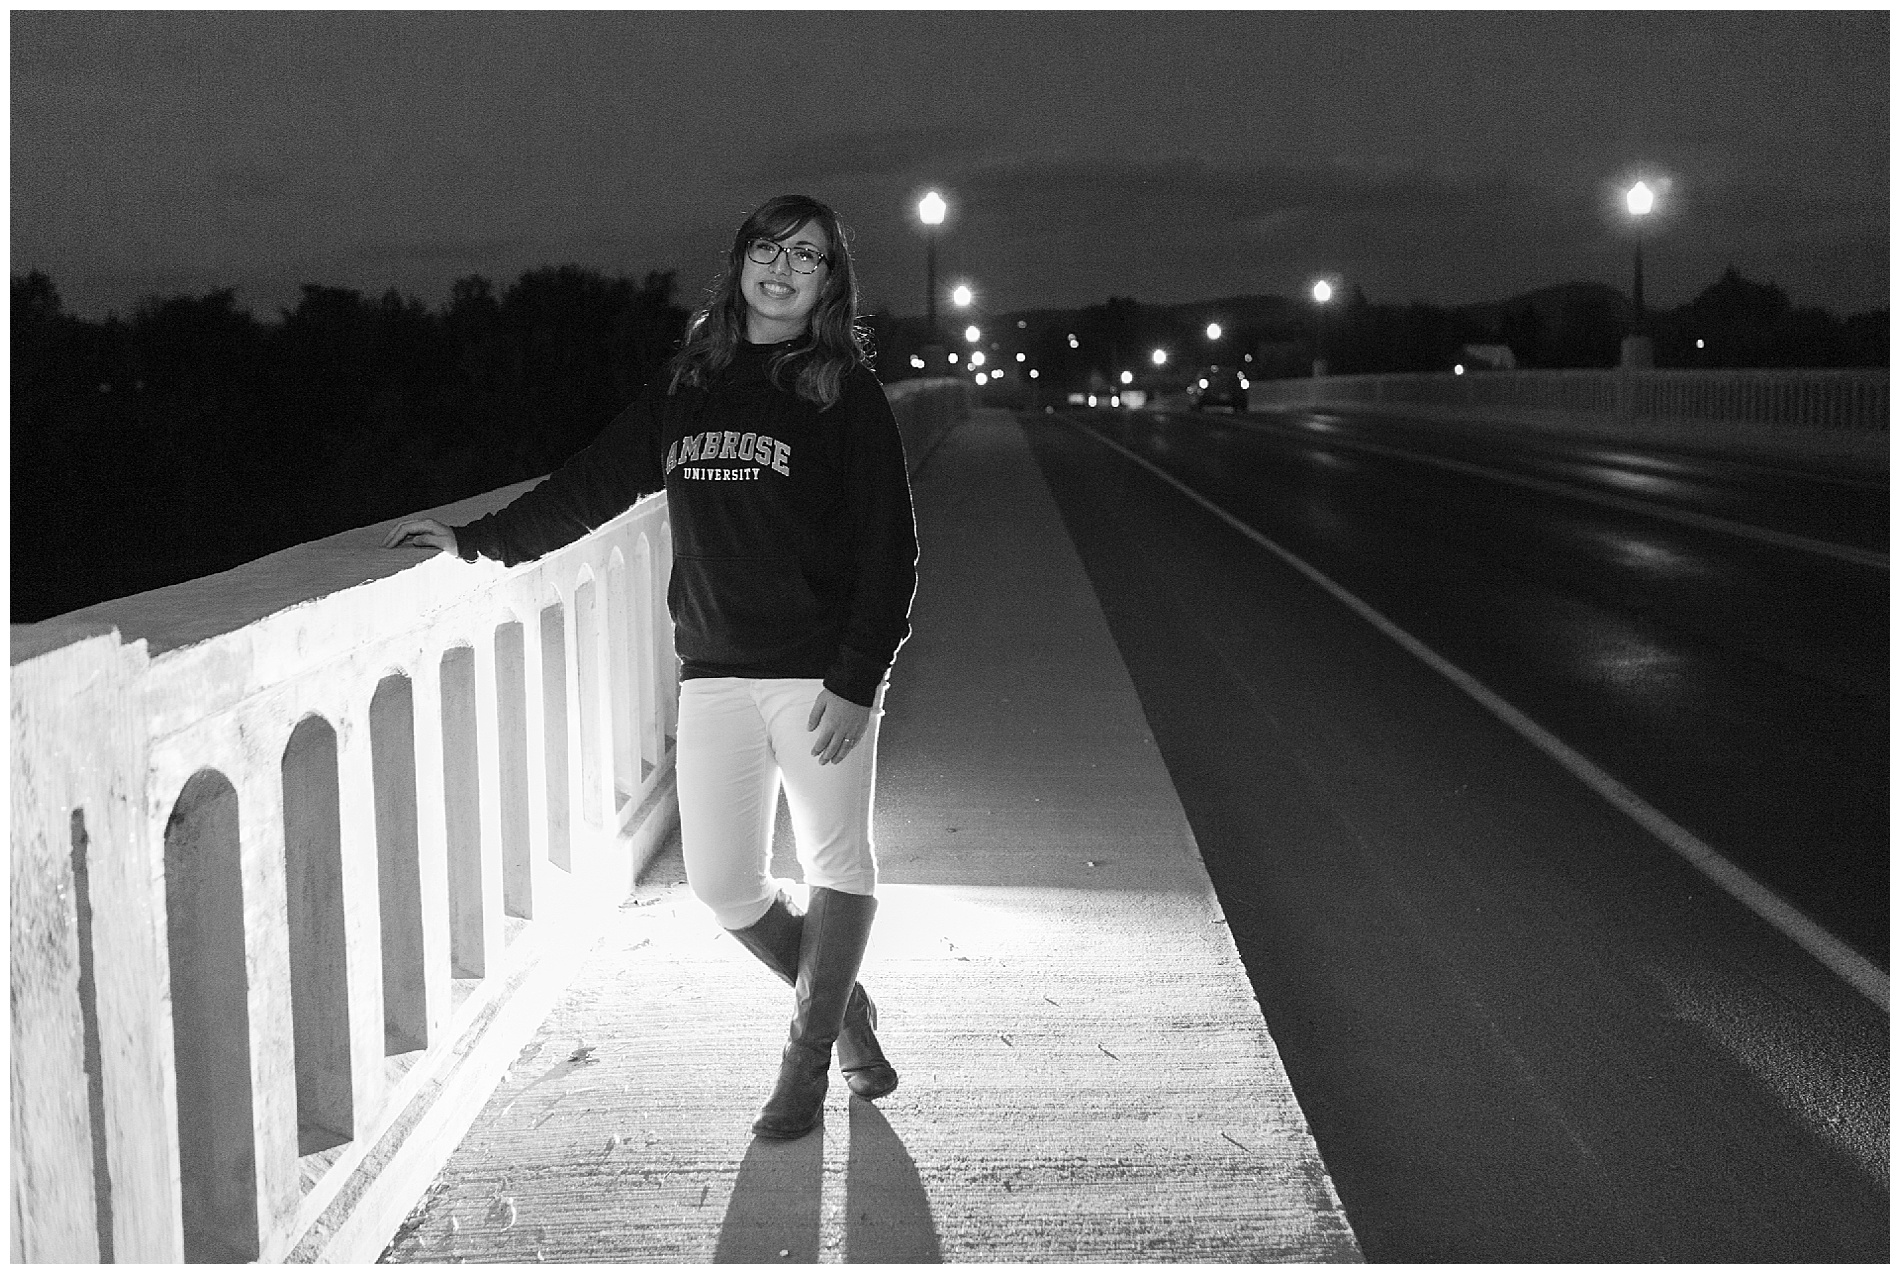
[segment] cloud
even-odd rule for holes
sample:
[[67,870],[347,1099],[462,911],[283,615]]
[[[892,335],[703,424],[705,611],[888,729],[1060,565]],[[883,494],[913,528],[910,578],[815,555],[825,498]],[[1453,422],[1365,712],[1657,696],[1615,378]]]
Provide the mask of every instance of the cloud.
[[351,251],[351,258],[362,264],[420,265],[451,265],[528,255],[534,249],[524,238],[515,236],[491,239],[445,238],[399,240],[365,244]]
[[949,125],[911,125],[844,132],[768,148],[761,170],[772,179],[824,180],[875,177],[908,174],[933,165],[959,165],[965,158],[994,150],[1001,138],[996,129],[953,124]]

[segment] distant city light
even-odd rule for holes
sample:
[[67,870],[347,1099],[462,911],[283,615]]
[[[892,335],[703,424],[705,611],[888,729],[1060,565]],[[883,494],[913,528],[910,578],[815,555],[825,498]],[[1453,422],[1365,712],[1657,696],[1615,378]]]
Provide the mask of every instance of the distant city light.
[[1632,215],[1640,216],[1648,214],[1654,206],[1654,194],[1644,182],[1638,181],[1626,194],[1627,208]]
[[910,364],[913,368],[920,369],[925,368],[926,364],[923,358],[917,355],[912,355],[910,359]]
[[974,344],[980,340],[981,333],[977,326],[971,325],[965,329],[964,334],[966,341]]
[[1327,302],[1332,296],[1332,289],[1329,283],[1323,279],[1314,284],[1312,294],[1316,302],[1323,303]]
[[986,357],[984,353],[980,351],[976,351],[971,354],[969,358],[969,365],[972,367],[980,367],[985,363]]
[[1242,357],[1244,357],[1244,361],[1249,362],[1253,361],[1251,354],[1247,354]]
[[1153,363],[1158,367],[1164,365],[1167,360],[1167,352],[1163,349],[1157,348],[1152,352],[1151,357]]
[[927,225],[941,224],[944,219],[947,205],[938,192],[932,190],[920,201],[918,208],[920,219]]
[[1037,369],[1032,369],[1029,370],[1028,374],[1030,378],[1034,379],[1039,377],[1039,373]]
[[1466,372],[1463,364],[1456,364],[1454,367],[1454,375],[1462,375]]
[[1091,408],[1097,406],[1097,399],[1095,395],[1089,395],[1087,400],[1088,404]]
[[988,378],[985,373],[979,372],[975,374],[975,383],[980,386],[986,384]]
[[1026,354],[1022,352],[1018,352],[1015,356],[1015,360],[1018,362],[1026,361]]
[[1125,385],[1131,384],[1133,379],[1133,375],[1131,371],[1125,370],[1120,373],[1120,382]]
[[1200,378],[1198,381],[1198,387],[1203,390],[1207,389],[1209,384],[1208,380],[1205,378]]
[[1206,335],[1209,340],[1219,340],[1222,334],[1222,326],[1218,323],[1210,323],[1206,329]]
[[959,285],[953,290],[952,297],[953,303],[959,307],[967,307],[973,299],[973,293],[968,285]]
[[1019,319],[1016,324],[1019,329],[1026,329],[1027,325],[1026,320]]
[[1697,339],[1696,344],[1696,349],[1702,349],[1705,347],[1705,343],[1703,339]]
[[1005,369],[999,367],[993,370],[989,373],[992,379],[1000,379],[1004,377],[1005,373]]
[[1119,396],[1111,396],[1110,405],[1115,407],[1119,407],[1121,403],[1121,400]]
[[953,364],[957,362],[959,355],[954,351],[948,352],[948,361]]
[[1067,336],[1069,348],[1074,349],[1079,348],[1077,338],[1073,333]]

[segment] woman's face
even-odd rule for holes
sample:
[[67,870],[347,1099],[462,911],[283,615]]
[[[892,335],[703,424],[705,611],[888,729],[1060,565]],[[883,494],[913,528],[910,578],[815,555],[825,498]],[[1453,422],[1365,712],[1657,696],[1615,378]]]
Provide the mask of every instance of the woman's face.
[[740,292],[747,306],[747,340],[759,344],[788,340],[803,334],[828,280],[831,268],[828,262],[821,262],[811,274],[798,273],[793,269],[789,248],[806,248],[827,257],[831,246],[823,229],[814,218],[776,241],[782,250],[770,264],[761,264],[748,254],[743,261],[740,282]]

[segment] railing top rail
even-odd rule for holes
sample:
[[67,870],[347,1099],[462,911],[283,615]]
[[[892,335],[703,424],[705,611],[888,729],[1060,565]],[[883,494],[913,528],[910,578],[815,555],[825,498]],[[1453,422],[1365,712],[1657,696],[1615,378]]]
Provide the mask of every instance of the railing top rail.
[[[1533,380],[1591,380],[1627,377],[1638,380],[1716,381],[1742,379],[1762,381],[1863,381],[1879,383],[1889,380],[1888,368],[1733,368],[1667,368],[1655,369],[1583,368],[1520,368],[1498,370],[1477,368],[1462,375],[1449,370],[1350,374],[1328,376],[1325,381],[1336,384],[1405,380],[1491,380],[1510,379]],[[1268,386],[1313,385],[1316,381],[1304,375],[1256,380],[1255,385]]]
[[[394,576],[424,560],[420,553],[388,551],[381,546],[386,530],[400,518],[293,546],[225,571],[90,606],[34,624],[11,627],[10,660],[15,663],[116,627],[125,643],[144,639],[152,656],[231,633],[270,616],[353,587]],[[454,525],[498,508],[536,483],[539,477],[405,517],[431,516]]]
[[[397,520],[429,516],[457,525],[502,507],[542,479],[535,478],[457,501],[293,546],[225,571],[86,607],[33,624],[10,626],[10,663],[15,664],[117,628],[123,642],[145,641],[151,657],[219,637],[308,602],[401,573],[426,559],[415,552],[391,552],[381,547],[385,533]],[[959,378],[922,378],[892,382],[886,389],[894,404],[929,390],[954,385],[968,388]]]

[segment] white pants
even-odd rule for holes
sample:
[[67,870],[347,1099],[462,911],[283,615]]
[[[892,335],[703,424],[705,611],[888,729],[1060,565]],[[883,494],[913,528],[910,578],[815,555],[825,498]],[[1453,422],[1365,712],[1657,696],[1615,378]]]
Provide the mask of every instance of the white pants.
[[780,888],[770,873],[773,832],[782,777],[805,884],[865,896],[875,892],[876,864],[872,832],[876,744],[883,711],[884,686],[878,689],[866,731],[841,762],[822,766],[811,753],[817,735],[806,726],[822,679],[694,678],[681,682],[676,758],[683,855],[690,887],[725,929],[749,927],[764,915]]

